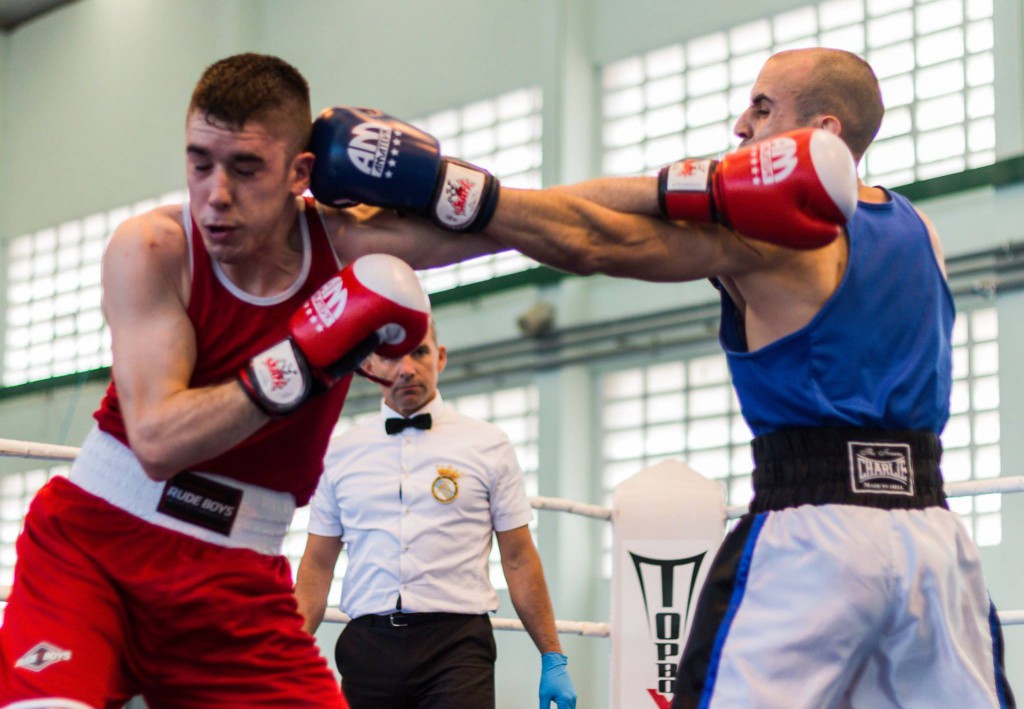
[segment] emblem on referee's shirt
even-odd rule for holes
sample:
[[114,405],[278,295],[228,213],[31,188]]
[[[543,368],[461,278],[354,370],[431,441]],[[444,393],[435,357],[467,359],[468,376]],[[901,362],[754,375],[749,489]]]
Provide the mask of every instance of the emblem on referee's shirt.
[[59,648],[46,642],[41,642],[36,645],[15,662],[15,667],[25,669],[34,672],[38,672],[55,663],[72,659],[72,651]]
[[848,442],[851,489],[854,493],[892,494],[914,496],[914,479],[910,446],[906,443]]
[[438,463],[437,468],[438,476],[432,484],[431,491],[435,499],[442,503],[447,504],[455,500],[458,495],[459,490],[457,480],[460,474],[454,467]]

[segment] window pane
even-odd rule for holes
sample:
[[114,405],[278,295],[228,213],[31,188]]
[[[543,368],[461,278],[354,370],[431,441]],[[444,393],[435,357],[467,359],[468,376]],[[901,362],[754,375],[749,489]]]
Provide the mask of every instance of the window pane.
[[927,34],[956,25],[963,24],[963,6],[961,0],[933,0],[934,1],[915,4],[916,30],[919,34]]
[[[494,98],[439,112],[411,122],[439,138],[442,152],[460,156],[494,172],[507,187],[540,188],[542,114],[542,96],[539,87],[530,87],[509,92]],[[534,268],[539,264],[525,257],[510,261],[499,256],[485,256],[458,264],[421,271],[419,275],[426,290],[431,293],[488,280],[507,273]],[[638,83],[637,76],[642,77],[642,65],[635,62],[621,63],[603,83],[607,88],[624,87]],[[620,91],[604,98],[605,116],[628,116],[635,106],[637,94]],[[605,145],[616,145],[614,132],[604,131]]]
[[[953,338],[954,379],[951,400],[953,414],[942,435],[945,451],[942,464],[943,473],[947,482],[994,478],[1001,475],[998,361],[997,343],[994,339],[998,334],[997,311],[992,306],[958,314],[954,325]],[[967,517],[968,527],[975,530],[975,541],[980,545],[998,544],[1001,538],[1001,495],[992,494],[961,502],[951,507]]]
[[[615,486],[632,475],[660,460],[672,458],[681,460],[706,477],[722,481],[728,504],[744,504],[750,500],[752,462],[749,444],[751,435],[739,412],[739,403],[732,389],[724,354],[691,357],[627,369],[616,369],[599,375],[597,388],[601,393],[601,463],[603,487],[609,497]],[[605,550],[610,550],[610,537]]]
[[892,44],[902,40],[909,40],[913,35],[913,16],[910,11],[894,13],[870,20],[867,24],[867,42],[870,47],[878,47]]

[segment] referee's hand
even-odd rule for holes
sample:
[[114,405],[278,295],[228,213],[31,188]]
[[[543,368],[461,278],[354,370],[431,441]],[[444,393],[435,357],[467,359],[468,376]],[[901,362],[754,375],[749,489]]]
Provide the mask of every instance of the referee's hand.
[[549,652],[542,655],[542,672],[539,691],[540,709],[549,709],[552,701],[558,709],[576,709],[577,693],[567,669],[567,656],[557,652]]

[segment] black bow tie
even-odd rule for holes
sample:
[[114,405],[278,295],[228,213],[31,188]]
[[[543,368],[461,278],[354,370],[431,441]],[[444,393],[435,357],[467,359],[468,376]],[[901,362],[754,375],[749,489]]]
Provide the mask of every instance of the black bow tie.
[[388,435],[393,435],[398,433],[409,427],[424,430],[430,429],[432,425],[432,418],[430,413],[422,413],[409,418],[389,418],[385,419],[385,430]]

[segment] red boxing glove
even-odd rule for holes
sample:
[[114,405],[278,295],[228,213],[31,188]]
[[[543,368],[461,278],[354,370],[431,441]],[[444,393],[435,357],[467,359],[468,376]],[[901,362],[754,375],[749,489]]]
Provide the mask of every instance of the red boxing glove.
[[847,147],[838,136],[822,129],[802,128],[768,138],[724,156],[722,160],[682,160],[663,168],[659,176],[659,202],[663,213],[668,219],[721,224],[744,236],[793,248],[809,249],[824,246],[835,239],[856,210],[858,189],[855,163]]
[[397,257],[381,254],[373,254],[359,258],[325,283],[294,313],[289,322],[289,336],[252,358],[237,377],[242,387],[260,409],[273,416],[290,413],[315,394],[356,370],[364,358],[374,351],[386,357],[400,357],[415,349],[428,333],[430,315],[429,300],[413,270]]

